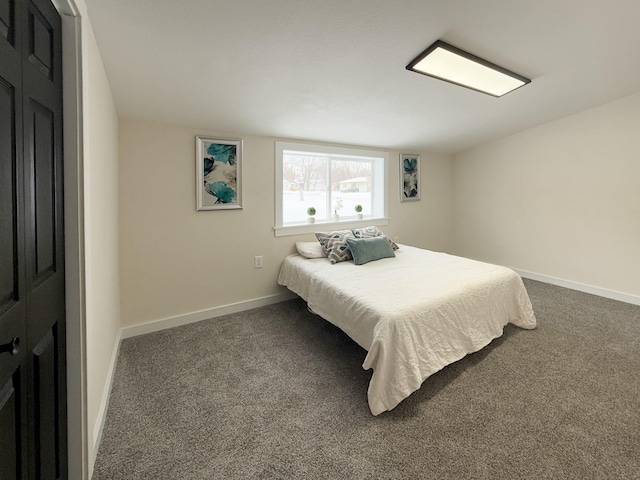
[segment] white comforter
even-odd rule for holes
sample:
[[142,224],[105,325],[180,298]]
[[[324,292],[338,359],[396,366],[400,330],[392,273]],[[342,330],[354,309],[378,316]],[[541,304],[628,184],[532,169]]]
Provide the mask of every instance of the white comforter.
[[310,259],[297,255],[286,257],[277,281],[304,299],[311,310],[340,328],[368,352],[363,365],[364,369],[374,369],[368,391],[368,403],[374,416],[391,409],[419,388],[427,377],[468,354],[479,350],[503,334],[503,328],[508,322],[529,329],[535,328],[536,322],[530,300],[520,277],[510,269],[450,255],[402,245],[394,258],[382,259],[359,266],[347,261],[333,265],[326,258]]

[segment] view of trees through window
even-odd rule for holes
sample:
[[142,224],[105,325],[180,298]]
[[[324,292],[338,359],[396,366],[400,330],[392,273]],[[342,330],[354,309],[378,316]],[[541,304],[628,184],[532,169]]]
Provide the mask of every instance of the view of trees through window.
[[371,213],[372,197],[372,159],[358,159],[316,155],[285,151],[283,157],[283,223],[297,223],[304,222],[307,216],[307,208],[313,206],[316,210],[316,218],[320,221],[332,219],[334,214],[344,217],[354,217],[356,213],[354,207],[359,204],[363,207],[362,213],[366,215]]

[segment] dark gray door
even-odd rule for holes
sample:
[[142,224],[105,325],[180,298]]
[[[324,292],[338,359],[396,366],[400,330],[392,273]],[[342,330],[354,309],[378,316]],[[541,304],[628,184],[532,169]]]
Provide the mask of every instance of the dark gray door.
[[55,479],[67,477],[66,434],[66,394],[63,229],[61,36],[60,17],[49,0],[0,0],[0,479],[29,478]]

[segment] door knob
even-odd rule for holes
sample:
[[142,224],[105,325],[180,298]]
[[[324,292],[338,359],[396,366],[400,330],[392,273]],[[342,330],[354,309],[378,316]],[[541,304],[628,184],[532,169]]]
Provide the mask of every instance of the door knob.
[[20,340],[18,337],[14,337],[11,341],[5,344],[1,345],[0,346],[0,353],[2,353],[6,352],[13,356],[17,354],[19,350],[19,346]]

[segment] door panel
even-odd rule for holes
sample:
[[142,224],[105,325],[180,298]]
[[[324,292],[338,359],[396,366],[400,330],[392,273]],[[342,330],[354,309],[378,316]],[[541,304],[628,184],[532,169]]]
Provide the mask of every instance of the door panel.
[[24,443],[21,438],[21,417],[23,416],[20,408],[21,404],[19,397],[19,371],[16,371],[8,380],[4,385],[0,385],[0,429],[3,433],[0,439],[0,479],[21,479],[23,474],[22,469],[23,447]]
[[3,252],[0,256],[0,315],[8,310],[18,299],[18,287],[19,265],[17,254],[18,236],[16,213],[17,195],[16,186],[18,182],[16,168],[15,143],[15,89],[0,76],[0,117],[9,121],[3,121],[0,125],[0,184],[0,252]]
[[58,394],[57,389],[56,340],[53,331],[49,331],[36,347],[33,352],[34,368],[34,386],[35,436],[35,455],[37,462],[36,478],[49,479],[47,478],[57,479],[59,474],[58,438],[59,438],[56,412]]
[[16,400],[17,393],[13,382],[13,378],[10,377],[8,382],[2,387],[0,387],[0,428],[4,433],[0,439],[0,450],[2,454],[0,465],[0,478],[5,479],[9,479],[20,478],[19,462],[17,460],[19,456],[18,450],[20,443],[19,435],[21,430],[18,423],[17,398]]
[[53,80],[53,73],[52,69],[53,61],[53,32],[52,28],[47,20],[37,8],[29,9],[28,40],[28,59],[34,65],[49,79]]
[[34,255],[32,277],[32,289],[55,273],[55,253],[56,249],[55,228],[55,172],[54,117],[53,112],[33,100],[27,110],[30,114],[30,124],[26,131],[29,144],[28,150],[30,155],[29,161],[32,175],[31,182],[33,186],[31,200],[33,207]]
[[14,0],[0,0],[0,36],[4,38],[8,43],[13,45],[15,34],[15,27]]

